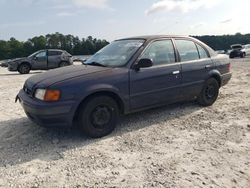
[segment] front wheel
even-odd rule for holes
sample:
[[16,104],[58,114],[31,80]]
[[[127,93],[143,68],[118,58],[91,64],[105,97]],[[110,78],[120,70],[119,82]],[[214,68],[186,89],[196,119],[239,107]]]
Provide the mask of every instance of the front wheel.
[[30,72],[31,68],[29,64],[25,63],[24,63],[20,65],[19,64],[18,71],[20,74],[28,74]]
[[113,131],[116,126],[118,119],[119,113],[119,109],[117,103],[111,97],[105,96],[97,96],[93,98],[92,98],[85,103],[80,107],[80,110],[78,116],[78,123],[80,127],[83,131],[84,133],[93,138],[99,138],[107,135]]
[[200,105],[205,106],[211,106],[216,100],[218,96],[219,92],[219,86],[218,81],[214,78],[209,78],[205,83],[201,92],[199,96],[198,97],[198,101]]

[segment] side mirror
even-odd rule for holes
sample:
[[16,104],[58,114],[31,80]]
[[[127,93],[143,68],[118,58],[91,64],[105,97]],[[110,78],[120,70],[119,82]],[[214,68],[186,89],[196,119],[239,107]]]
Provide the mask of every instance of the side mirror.
[[35,60],[39,59],[35,56],[32,58]]
[[139,62],[134,65],[134,68],[137,72],[138,70],[139,72],[140,68],[145,68],[153,66],[153,61],[151,59],[143,58],[145,59],[140,59]]

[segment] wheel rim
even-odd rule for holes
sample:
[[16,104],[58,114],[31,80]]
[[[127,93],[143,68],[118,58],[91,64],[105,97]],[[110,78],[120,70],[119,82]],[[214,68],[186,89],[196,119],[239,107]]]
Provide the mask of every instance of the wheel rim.
[[61,66],[62,67],[67,66],[67,63],[61,63],[60,67]]
[[208,85],[205,91],[205,95],[207,99],[213,99],[214,98],[216,94],[216,90],[214,85]]
[[21,67],[21,71],[24,73],[27,73],[29,71],[29,67],[25,65]]
[[92,112],[90,117],[92,125],[96,128],[99,129],[103,129],[107,127],[110,122],[112,118],[112,111],[110,107],[102,105],[98,106],[92,111]]

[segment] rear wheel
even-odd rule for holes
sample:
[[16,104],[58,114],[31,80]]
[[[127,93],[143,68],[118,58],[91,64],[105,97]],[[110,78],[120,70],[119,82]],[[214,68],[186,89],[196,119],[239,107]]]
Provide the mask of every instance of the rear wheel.
[[18,66],[18,72],[21,74],[28,74],[30,72],[31,68],[29,64],[25,63],[24,63]]
[[201,92],[198,98],[198,102],[203,106],[211,106],[216,100],[218,96],[219,92],[219,86],[218,81],[214,78],[209,78],[205,83]]
[[61,62],[59,65],[59,67],[62,67],[69,66],[69,63],[67,62]]
[[117,104],[111,97],[105,96],[97,96],[93,98],[92,98],[85,103],[80,107],[80,110],[78,116],[78,123],[80,127],[83,131],[84,133],[93,138],[97,138],[105,136],[112,132],[116,126],[118,119],[119,113],[119,109]]
[[242,53],[241,56],[241,58],[245,58],[246,54],[244,53]]

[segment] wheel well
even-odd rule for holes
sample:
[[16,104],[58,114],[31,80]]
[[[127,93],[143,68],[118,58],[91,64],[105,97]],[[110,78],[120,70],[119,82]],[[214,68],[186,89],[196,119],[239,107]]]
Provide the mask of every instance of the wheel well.
[[59,62],[59,66],[63,63],[67,63],[69,66],[69,62],[65,60],[63,60]]
[[27,64],[31,69],[31,66],[29,62],[23,62],[19,64],[18,67],[19,67],[24,64]]
[[221,79],[219,75],[215,74],[211,76],[211,77],[216,79],[219,85],[220,88],[221,86]]
[[119,108],[121,114],[125,113],[124,112],[124,104],[122,100],[118,95],[113,92],[107,91],[99,91],[101,92],[96,92],[91,94],[84,98],[78,106],[74,116],[74,120],[76,119],[80,109],[82,105],[84,105],[86,102],[90,100],[94,97],[101,96],[108,96],[115,100]]

